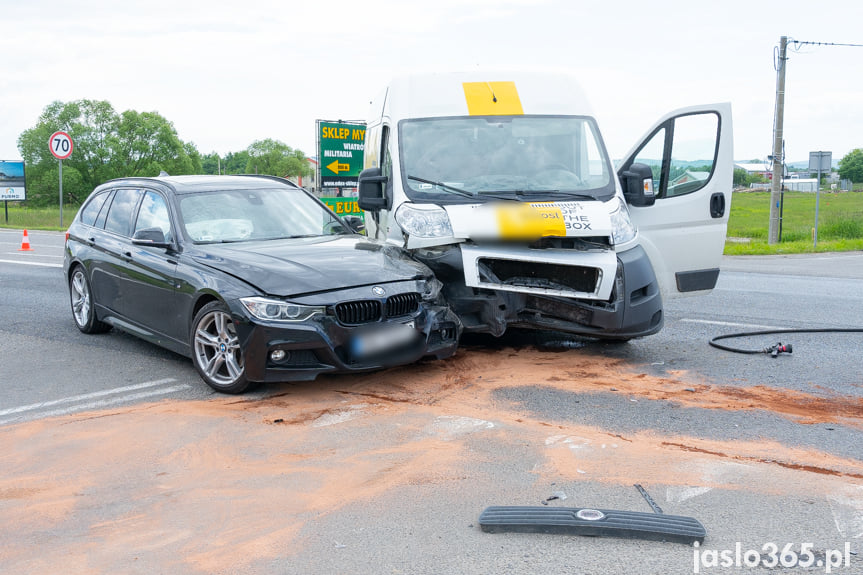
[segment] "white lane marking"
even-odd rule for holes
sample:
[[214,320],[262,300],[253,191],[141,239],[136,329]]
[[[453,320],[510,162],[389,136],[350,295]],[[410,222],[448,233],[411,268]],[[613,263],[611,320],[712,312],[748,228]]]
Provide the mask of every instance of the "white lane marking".
[[846,485],[842,492],[834,493],[828,496],[828,501],[837,529],[843,537],[850,539],[858,539],[863,538],[863,485]]
[[0,259],[0,263],[5,263],[25,265],[47,267],[58,268],[62,268],[63,264],[46,263],[25,261]]
[[666,495],[667,501],[674,503],[680,503],[692,498],[705,494],[711,491],[713,487],[703,486],[669,486],[666,491]]
[[684,318],[679,320],[681,322],[694,323],[723,326],[726,327],[741,327],[749,329],[770,330],[788,329],[780,327],[764,325],[729,322],[697,319]]
[[[546,446],[559,445],[563,445],[570,448],[572,450],[578,450],[588,448],[591,446],[591,441],[588,439],[576,436],[556,435],[546,438],[545,443]],[[613,447],[617,447],[617,445],[612,443]]]
[[[19,249],[18,250],[5,252],[5,255],[16,256],[31,258],[42,258],[59,259],[61,260],[65,258],[64,254],[56,254],[34,253],[26,253],[28,254],[19,253]],[[19,260],[13,260],[16,261],[21,261]]]
[[171,378],[164,379],[105,390],[43,402],[0,410],[0,416],[46,408],[66,403],[71,403],[117,394],[173,383],[176,379]]
[[461,416],[440,416],[435,418],[434,422],[425,428],[426,433],[447,441],[454,439],[458,436],[472,433],[487,429],[491,429],[495,427],[494,423],[484,420]]
[[311,426],[316,427],[323,427],[337,424],[349,421],[361,416],[365,415],[364,409],[370,406],[365,403],[361,403],[349,406],[346,410],[341,410],[334,413],[326,413],[315,419]]
[[169,394],[186,389],[191,388],[190,384],[182,384],[180,385],[152,390],[135,394],[124,395],[115,398],[91,402],[80,404],[66,408],[32,413],[25,415],[12,416],[4,419],[0,419],[0,425],[11,423],[21,423],[38,419],[72,414],[78,412],[108,407],[112,405],[129,402],[156,396]]

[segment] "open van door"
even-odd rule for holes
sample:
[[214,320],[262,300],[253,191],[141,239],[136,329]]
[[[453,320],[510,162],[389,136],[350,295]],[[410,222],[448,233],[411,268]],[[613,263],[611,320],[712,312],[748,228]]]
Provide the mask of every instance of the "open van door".
[[731,105],[724,103],[676,110],[659,120],[625,158],[618,172],[633,221],[638,229],[641,244],[651,261],[665,298],[683,295],[709,292],[716,284],[724,246],[733,184],[733,145]]

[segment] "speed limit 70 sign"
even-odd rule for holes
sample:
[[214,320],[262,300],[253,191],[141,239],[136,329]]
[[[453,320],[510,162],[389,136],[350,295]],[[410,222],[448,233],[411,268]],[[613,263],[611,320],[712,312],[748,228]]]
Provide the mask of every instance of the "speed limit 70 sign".
[[62,160],[67,159],[71,154],[73,150],[73,143],[71,137],[65,132],[61,131],[57,131],[49,138],[49,148],[51,152],[57,159]]

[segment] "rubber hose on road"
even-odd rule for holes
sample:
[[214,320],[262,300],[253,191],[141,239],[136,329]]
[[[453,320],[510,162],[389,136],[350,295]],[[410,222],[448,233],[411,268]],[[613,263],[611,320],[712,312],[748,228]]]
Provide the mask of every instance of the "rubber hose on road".
[[717,336],[710,340],[709,344],[716,348],[736,353],[749,354],[770,353],[774,352],[775,347],[766,348],[755,350],[737,348],[717,343],[718,340],[736,338],[766,335],[796,333],[863,333],[863,329],[859,328],[825,328],[821,329],[789,329],[743,332]]

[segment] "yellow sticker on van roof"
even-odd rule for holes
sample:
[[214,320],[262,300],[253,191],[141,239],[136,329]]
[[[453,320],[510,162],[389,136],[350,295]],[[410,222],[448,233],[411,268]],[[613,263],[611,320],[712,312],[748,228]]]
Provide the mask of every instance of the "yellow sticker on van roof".
[[464,82],[463,87],[470,115],[520,115],[524,113],[520,99],[514,82],[509,81],[505,82]]

